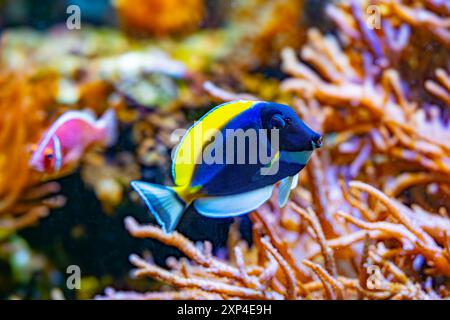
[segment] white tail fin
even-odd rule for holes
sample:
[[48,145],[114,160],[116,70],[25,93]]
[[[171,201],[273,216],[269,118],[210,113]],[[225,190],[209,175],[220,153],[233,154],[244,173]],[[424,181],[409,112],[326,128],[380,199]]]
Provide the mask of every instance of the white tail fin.
[[97,128],[101,130],[106,146],[111,146],[115,144],[117,140],[118,135],[117,120],[116,113],[114,109],[109,109],[103,114],[96,124]]
[[171,233],[176,227],[185,209],[185,205],[181,202],[176,193],[172,188],[160,185],[152,184],[140,181],[134,181],[130,184],[143,200],[153,215],[166,233]]

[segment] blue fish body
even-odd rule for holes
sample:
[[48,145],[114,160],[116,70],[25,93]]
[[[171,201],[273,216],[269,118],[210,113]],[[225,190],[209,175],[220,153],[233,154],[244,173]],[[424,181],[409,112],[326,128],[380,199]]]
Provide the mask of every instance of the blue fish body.
[[[279,170],[274,175],[260,175],[260,169],[268,165],[260,158],[261,152],[268,158],[273,152],[269,143],[264,143],[259,135],[256,135],[256,143],[250,145],[248,139],[244,149],[244,159],[245,165],[238,163],[237,155],[239,151],[236,143],[233,144],[234,161],[227,163],[227,148],[223,148],[223,155],[219,164],[215,163],[211,164],[202,163],[197,166],[191,182],[191,187],[202,186],[200,193],[212,196],[230,195],[258,189],[265,186],[274,184],[279,181],[289,176],[295,175],[303,168],[306,163],[301,163],[298,161],[293,161],[289,156],[290,152],[286,151],[281,151]],[[250,109],[245,111],[234,118],[223,128],[221,129],[221,133],[226,143],[232,134],[226,132],[234,132],[239,129],[245,131],[250,129],[256,132],[264,128],[262,118],[262,112],[268,107],[273,108],[274,104],[270,105],[266,103],[259,103]],[[251,163],[251,153],[257,155],[255,163]],[[220,148],[220,143],[216,143],[217,147]]]
[[321,146],[321,136],[304,124],[289,106],[269,102],[235,101],[218,106],[204,116],[185,134],[177,149],[172,169],[175,186],[170,188],[137,181],[132,182],[133,187],[143,199],[153,214],[166,232],[171,232],[176,226],[186,206],[192,203],[199,213],[211,217],[229,217],[247,213],[254,210],[271,196],[274,185],[280,181],[284,181],[280,204],[285,205],[296,176],[306,164],[313,150]]

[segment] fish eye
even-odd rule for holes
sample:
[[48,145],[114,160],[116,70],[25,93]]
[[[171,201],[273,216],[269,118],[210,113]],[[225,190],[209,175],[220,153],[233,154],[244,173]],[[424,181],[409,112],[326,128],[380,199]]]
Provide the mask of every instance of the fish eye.
[[270,128],[273,129],[281,129],[285,127],[286,123],[284,119],[283,119],[281,115],[277,114],[272,117],[270,121]]
[[51,159],[53,158],[53,154],[49,153],[50,154],[46,154],[46,158],[50,160]]

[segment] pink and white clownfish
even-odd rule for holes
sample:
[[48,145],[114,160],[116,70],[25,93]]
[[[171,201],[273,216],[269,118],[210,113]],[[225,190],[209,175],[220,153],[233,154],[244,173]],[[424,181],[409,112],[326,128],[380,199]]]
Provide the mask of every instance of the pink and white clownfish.
[[110,146],[115,143],[117,135],[117,123],[115,111],[113,109],[109,109],[97,120],[91,111],[68,111],[63,114],[53,123],[40,140],[34,150],[29,163],[32,168],[40,172],[51,174],[52,173],[57,173],[71,165],[75,164],[80,160],[87,149],[92,146],[98,144],[106,146]]

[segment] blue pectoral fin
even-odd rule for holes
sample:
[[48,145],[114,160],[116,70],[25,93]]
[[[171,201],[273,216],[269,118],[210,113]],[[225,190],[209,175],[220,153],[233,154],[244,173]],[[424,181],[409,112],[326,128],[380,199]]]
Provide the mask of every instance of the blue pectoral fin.
[[237,216],[248,213],[256,209],[269,199],[271,197],[273,189],[273,185],[270,185],[263,188],[239,194],[226,196],[202,198],[194,201],[194,207],[199,213],[205,216],[215,218],[221,218]]
[[295,189],[297,187],[299,178],[299,174],[296,174],[293,178],[291,186],[291,190]]
[[172,188],[140,181],[132,181],[131,185],[145,203],[150,211],[166,233],[171,233],[176,227],[185,209],[185,205],[181,202]]
[[295,189],[298,183],[298,174],[294,175],[296,176],[291,176],[286,178],[281,181],[279,188],[279,195],[278,202],[280,207],[284,207],[287,203],[290,195],[291,190]]
[[280,207],[284,207],[287,204],[289,197],[291,189],[293,178],[294,177],[290,176],[282,180],[279,186],[278,195],[278,203]]

